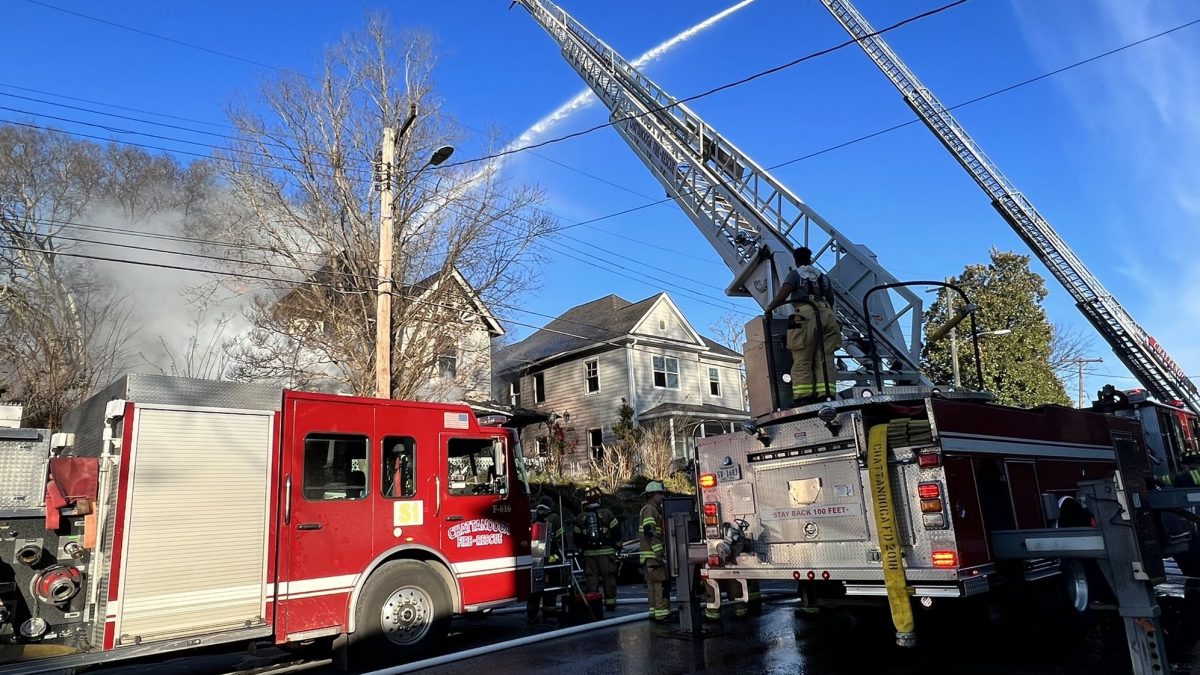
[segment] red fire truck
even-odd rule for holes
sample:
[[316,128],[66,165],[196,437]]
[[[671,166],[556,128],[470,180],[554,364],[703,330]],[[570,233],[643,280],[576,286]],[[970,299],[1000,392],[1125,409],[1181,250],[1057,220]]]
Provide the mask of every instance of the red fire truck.
[[[518,437],[509,427],[481,426],[468,406],[344,397],[245,384],[129,374],[68,416],[62,433],[23,429],[25,446],[53,447],[20,502],[0,511],[0,653],[11,661],[0,672],[28,672],[229,642],[268,639],[285,646],[327,639],[343,642],[353,661],[393,661],[414,655],[444,635],[452,614],[477,611],[527,597],[531,562],[529,508]],[[0,475],[10,479],[30,471],[30,455],[12,452],[0,434]],[[28,659],[58,653],[51,661]]]

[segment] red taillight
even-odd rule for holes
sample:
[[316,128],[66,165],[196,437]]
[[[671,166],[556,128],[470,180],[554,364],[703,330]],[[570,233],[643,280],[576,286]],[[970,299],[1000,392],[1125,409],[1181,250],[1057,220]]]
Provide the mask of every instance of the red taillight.
[[708,565],[711,567],[718,567],[722,565],[722,560],[720,556],[716,555],[708,555]]
[[718,507],[716,503],[705,503],[703,506],[704,514],[709,516],[713,516],[717,515]]
[[942,501],[939,497],[934,499],[921,499],[920,504],[922,513],[939,513],[943,511],[943,506]]
[[938,452],[921,452],[917,454],[917,459],[919,467],[924,468],[929,468],[936,467],[941,465],[941,454]]
[[709,489],[716,487],[718,482],[716,475],[711,473],[700,474],[699,481],[700,488]]
[[920,483],[918,486],[918,494],[921,499],[932,499],[939,498],[941,494],[940,484],[933,482],[928,483]]
[[703,504],[703,519],[706,527],[715,527],[718,525],[719,517],[719,507],[717,503],[710,502]]
[[932,563],[934,567],[943,568],[953,568],[958,566],[957,551],[933,551],[932,556]]

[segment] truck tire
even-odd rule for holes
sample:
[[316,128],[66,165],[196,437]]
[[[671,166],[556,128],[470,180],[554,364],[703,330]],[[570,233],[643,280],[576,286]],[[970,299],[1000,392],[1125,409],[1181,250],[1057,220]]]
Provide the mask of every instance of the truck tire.
[[382,665],[399,662],[424,655],[447,634],[452,611],[451,596],[440,577],[427,563],[410,560],[386,562],[370,575],[356,607],[356,630],[349,637],[350,658],[353,665]]

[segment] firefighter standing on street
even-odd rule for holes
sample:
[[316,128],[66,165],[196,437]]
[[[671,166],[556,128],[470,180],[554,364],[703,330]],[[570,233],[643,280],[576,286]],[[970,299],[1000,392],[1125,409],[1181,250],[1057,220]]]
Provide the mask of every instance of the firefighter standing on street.
[[554,613],[558,591],[545,589],[557,589],[563,586],[564,573],[561,566],[563,558],[563,540],[564,530],[559,515],[554,512],[552,500],[548,497],[543,497],[536,508],[534,519],[534,528],[545,550],[542,583],[542,590],[532,591],[527,601],[527,619],[531,622],[536,620],[540,609],[543,613],[548,619]]
[[833,395],[836,390],[836,365],[833,354],[841,345],[841,327],[832,309],[833,301],[832,286],[827,276],[813,265],[811,249],[800,247],[793,251],[795,266],[788,274],[778,292],[766,309],[767,315],[786,302],[792,304],[794,309],[786,334],[786,346],[792,355],[793,363],[790,372],[794,404],[801,405],[813,403]]
[[667,570],[665,562],[664,518],[661,506],[665,497],[665,488],[660,481],[652,481],[647,484],[644,493],[648,498],[639,515],[639,531],[640,557],[643,564],[648,596],[649,614],[651,619],[658,622],[666,622],[669,615],[669,604],[664,585],[667,580]]
[[617,606],[616,569],[616,542],[619,532],[619,522],[612,512],[600,506],[601,491],[597,487],[590,487],[584,494],[584,513],[577,518],[573,528],[575,540],[580,549],[584,564],[587,592],[592,593],[597,591],[603,581],[604,598],[606,610],[613,611]]

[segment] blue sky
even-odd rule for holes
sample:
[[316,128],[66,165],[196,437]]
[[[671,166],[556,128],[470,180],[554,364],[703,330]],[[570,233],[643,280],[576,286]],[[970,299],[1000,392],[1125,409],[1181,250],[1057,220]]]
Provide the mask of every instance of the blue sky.
[[[1193,262],[1200,239],[1200,176],[1200,25],[957,111],[965,127],[1149,333],[1157,337],[1190,373],[1200,373],[1200,270]],[[439,42],[437,78],[446,109],[475,130],[497,125],[513,138],[582,89],[582,83],[541,29],[521,10],[502,0],[427,2],[244,2],[174,3],[49,1],[59,6],[275,66],[310,71],[326,44],[360,25],[365,10],[388,9],[394,26],[429,30]],[[927,130],[913,126],[785,167],[775,175],[835,226],[876,251],[882,264],[900,278],[940,278],[986,258],[990,246],[1026,252],[1024,246]],[[1200,17],[1200,8],[1186,0],[976,0],[890,33],[888,41],[944,103],[952,105]],[[270,71],[16,0],[5,5],[6,40],[0,82],[219,123],[230,99],[248,94]],[[731,276],[684,215],[668,203],[568,231],[573,238],[548,242],[549,263],[540,288],[524,299],[526,308],[550,315],[611,292],[635,301],[665,288],[652,276],[685,288],[665,287],[701,332],[730,307],[750,318],[757,306],[720,295]],[[792,159],[913,118],[892,87],[857,48],[849,48],[690,104],[695,111],[764,166]],[[648,66],[646,73],[679,98],[842,42],[846,35],[816,0],[757,0]],[[619,189],[524,152],[505,165],[515,180],[540,182],[564,223],[594,218],[662,198],[662,190],[612,129],[537,150],[538,154],[620,185]],[[731,5],[734,0],[565,2],[560,4],[629,59]],[[924,0],[859,0],[858,7],[877,28],[941,4]],[[1106,381],[1133,386],[1109,349],[1096,337],[1089,394]],[[1052,320],[1092,330],[1052,280],[1048,309]],[[591,245],[622,253],[623,276],[580,263],[565,254],[611,260],[608,252],[574,253]],[[550,136],[582,129],[607,119],[597,104],[556,126]],[[0,105],[69,116],[85,115],[0,96]],[[460,144],[456,160],[479,154],[470,139]],[[539,325],[545,319],[529,314],[516,319]],[[0,119],[28,118],[0,110]],[[1,86],[3,93],[35,95]]]

